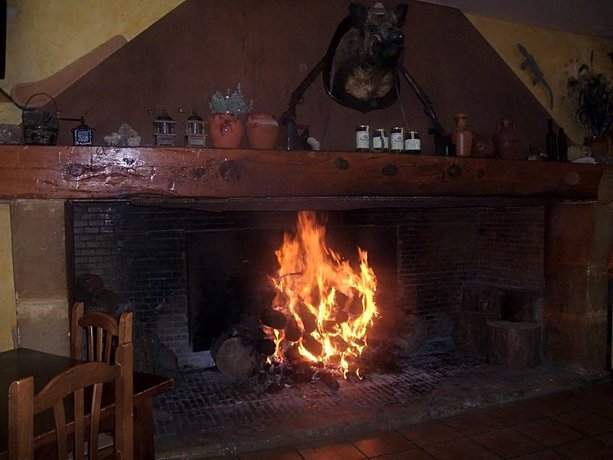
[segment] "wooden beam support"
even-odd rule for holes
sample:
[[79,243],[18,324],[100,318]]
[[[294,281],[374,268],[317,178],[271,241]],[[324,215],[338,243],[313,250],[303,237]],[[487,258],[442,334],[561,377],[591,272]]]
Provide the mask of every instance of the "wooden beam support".
[[0,145],[0,198],[114,199],[136,197],[257,198],[361,197],[366,200],[376,197],[438,197],[458,197],[598,200],[598,187],[605,171],[611,174],[611,165],[496,160],[420,155],[377,153],[167,148],[134,148]]

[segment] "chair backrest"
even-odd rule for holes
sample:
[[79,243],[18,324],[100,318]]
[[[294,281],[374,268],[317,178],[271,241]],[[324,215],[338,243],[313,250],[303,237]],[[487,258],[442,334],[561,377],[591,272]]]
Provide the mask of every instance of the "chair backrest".
[[[28,377],[12,382],[9,391],[9,460],[29,460],[34,458],[34,416],[53,408],[54,424],[56,433],[58,459],[68,459],[71,451],[75,460],[82,460],[84,456],[84,442],[88,441],[88,460],[98,459],[98,435],[100,426],[101,406],[103,392],[112,392],[114,403],[114,458],[129,460],[133,459],[133,422],[132,373],[126,373],[122,366],[96,362],[89,362],[74,366],[51,379],[38,393],[34,393],[34,377]],[[117,355],[132,354],[132,343],[119,345]],[[66,408],[72,408],[72,417],[67,417]],[[105,402],[109,401],[105,395]],[[69,446],[71,440],[75,441]]]
[[[132,342],[133,312],[123,312],[118,320],[109,314],[97,311],[84,314],[84,302],[77,302],[72,306],[70,329],[71,357],[80,360],[104,362],[108,364],[115,364],[114,351],[119,344]],[[132,370],[132,361],[120,364],[129,365]],[[85,335],[86,349],[83,348],[83,339]]]

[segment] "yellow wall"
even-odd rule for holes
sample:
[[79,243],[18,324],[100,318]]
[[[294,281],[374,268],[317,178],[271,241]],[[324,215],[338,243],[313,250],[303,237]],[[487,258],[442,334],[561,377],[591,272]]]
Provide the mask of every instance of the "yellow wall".
[[[185,0],[178,0],[67,0],[56,1],[42,0],[8,0],[9,18],[7,33],[7,68],[6,77],[0,84],[7,93],[18,83],[37,81],[55,73],[115,35],[122,35],[129,41]],[[522,43],[534,57],[554,91],[554,108],[550,112],[552,116],[567,132],[575,143],[580,143],[586,134],[575,122],[570,110],[561,104],[561,98],[566,94],[567,63],[574,61],[570,68],[576,68],[576,62],[589,62],[591,53],[594,49],[595,69],[611,73],[611,63],[607,53],[613,51],[613,42],[586,36],[533,27],[471,15],[466,15],[469,19],[543,105],[549,110],[546,94],[540,86],[533,86],[530,72],[520,70],[521,56],[517,50],[517,43]],[[21,112],[11,104],[0,102],[0,123],[20,124]]]
[[16,324],[16,305],[14,281],[12,250],[12,243],[11,220],[10,205],[7,203],[0,203],[0,351],[4,351],[13,348],[12,332]]
[[[0,85],[8,94],[15,84],[36,81],[48,77],[106,41],[116,35],[123,35],[128,42],[185,0],[47,0],[8,0],[8,13],[6,75],[4,80],[0,80]],[[21,111],[9,103],[0,103],[0,123],[20,124],[21,120]]]
[[[613,68],[608,53],[613,51],[613,41],[582,35],[566,33],[554,30],[533,27],[471,15],[467,17],[530,90],[575,143],[580,145],[589,133],[576,123],[572,109],[563,99],[566,95],[566,83],[569,75],[576,75],[577,68],[584,63],[591,64],[591,55],[593,50],[593,70],[613,77]],[[547,93],[540,84],[535,86],[532,83],[532,73],[520,67],[523,59],[517,48],[518,43],[522,44],[533,56],[554,94],[554,107],[550,109]]]

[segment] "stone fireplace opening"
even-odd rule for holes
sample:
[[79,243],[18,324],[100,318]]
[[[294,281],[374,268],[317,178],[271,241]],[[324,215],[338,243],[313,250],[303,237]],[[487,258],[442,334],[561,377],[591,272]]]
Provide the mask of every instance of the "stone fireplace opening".
[[[338,429],[349,429],[357,424],[373,426],[454,413],[468,407],[520,398],[577,384],[580,376],[546,359],[534,368],[513,369],[489,363],[482,354],[457,347],[454,335],[461,317],[486,313],[464,308],[466,287],[503,286],[506,292],[542,292],[544,285],[544,271],[547,207],[541,204],[523,206],[433,206],[340,210],[328,212],[329,228],[355,225],[392,230],[394,247],[394,263],[393,310],[404,315],[418,315],[429,335],[425,343],[414,354],[398,359],[399,366],[395,371],[370,373],[361,381],[339,381],[339,390],[332,390],[318,381],[285,387],[275,393],[267,391],[256,380],[230,381],[214,369],[208,350],[194,351],[189,325],[189,239],[203,234],[254,228],[279,231],[294,227],[296,211],[214,211],[189,208],[180,200],[94,200],[67,201],[69,260],[75,279],[91,273],[104,281],[103,292],[122,307],[134,310],[141,327],[173,354],[175,367],[153,370],[173,373],[178,387],[156,401],[157,435],[170,444],[186,440],[177,434],[198,432],[203,445],[214,446],[207,441],[233,435],[235,444],[252,442],[260,435],[262,443],[287,440],[288,417],[308,428],[310,419],[343,424]],[[506,313],[514,301],[512,294],[499,304]],[[305,429],[294,432],[305,436]],[[538,309],[526,310],[538,314]]]
[[[294,229],[297,211],[239,211],[213,212],[181,207],[171,201],[134,201],[76,201],[69,202],[73,233],[73,260],[75,279],[90,273],[102,278],[106,290],[113,293],[120,308],[133,309],[142,328],[175,356],[177,369],[190,370],[215,366],[210,354],[210,346],[215,337],[234,324],[244,308],[253,308],[265,279],[275,268],[274,250],[279,246],[283,233]],[[544,239],[544,206],[525,207],[507,207],[389,208],[329,211],[325,213],[328,243],[344,255],[355,255],[356,245],[366,248],[381,285],[379,296],[383,310],[381,324],[391,332],[408,316],[419,320],[427,340],[457,338],[459,320],[467,315],[462,300],[468,286],[478,284],[531,293],[532,298],[538,298],[543,289]],[[480,352],[473,345],[479,339],[478,335],[463,342],[467,351]],[[159,363],[148,362],[148,368],[161,371]],[[485,319],[504,319],[475,312]],[[532,319],[542,323],[542,311]]]

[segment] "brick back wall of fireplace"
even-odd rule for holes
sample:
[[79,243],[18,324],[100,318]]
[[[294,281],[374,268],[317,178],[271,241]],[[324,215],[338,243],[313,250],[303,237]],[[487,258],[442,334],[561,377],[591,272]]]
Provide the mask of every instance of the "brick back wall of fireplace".
[[[396,228],[398,253],[397,262],[397,290],[394,301],[396,312],[417,312],[426,324],[431,337],[451,336],[460,301],[462,284],[469,279],[505,285],[539,289],[543,287],[544,208],[539,206],[510,208],[451,208],[385,209],[331,212],[328,216],[328,224],[353,222],[362,225],[388,225]],[[186,260],[186,234],[192,232],[239,228],[293,228],[296,212],[207,212],[170,207],[134,206],[126,202],[75,202],[70,203],[74,230],[73,257],[75,275],[90,273],[101,276],[107,289],[118,295],[120,306],[135,310],[137,320],[175,353],[180,368],[207,366],[211,363],[208,352],[192,352],[188,328],[188,294]]]

